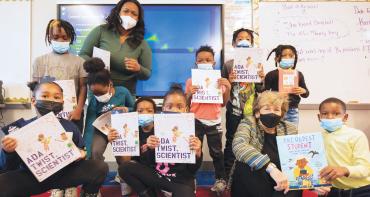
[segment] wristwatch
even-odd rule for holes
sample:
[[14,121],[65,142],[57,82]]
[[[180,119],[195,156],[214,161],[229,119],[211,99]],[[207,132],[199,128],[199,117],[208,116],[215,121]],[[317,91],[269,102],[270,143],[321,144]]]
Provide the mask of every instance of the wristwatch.
[[266,170],[266,172],[270,174],[270,173],[274,168],[278,168],[277,167],[274,163],[270,162],[267,167]]

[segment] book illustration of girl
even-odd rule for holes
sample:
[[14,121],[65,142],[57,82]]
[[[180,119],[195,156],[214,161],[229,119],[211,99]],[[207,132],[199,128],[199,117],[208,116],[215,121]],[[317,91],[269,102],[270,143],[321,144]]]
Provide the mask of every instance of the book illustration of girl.
[[126,138],[128,133],[129,133],[130,129],[129,130],[128,126],[126,122],[123,127],[124,131],[124,138]]
[[206,77],[205,80],[205,86],[208,90],[210,83],[211,85],[211,79],[208,77]]
[[51,136],[50,136],[46,138],[44,135],[45,134],[39,134],[38,137],[38,141],[42,144],[43,144],[44,149],[45,151],[49,151],[49,145],[51,140]]
[[246,61],[247,60],[245,67],[246,71],[247,69],[248,71],[253,63],[253,59],[251,57],[247,57]]
[[172,140],[175,144],[177,140],[177,138],[178,138],[182,136],[182,132],[180,131],[179,130],[178,126],[174,126],[173,130],[172,128],[173,137],[172,135]]

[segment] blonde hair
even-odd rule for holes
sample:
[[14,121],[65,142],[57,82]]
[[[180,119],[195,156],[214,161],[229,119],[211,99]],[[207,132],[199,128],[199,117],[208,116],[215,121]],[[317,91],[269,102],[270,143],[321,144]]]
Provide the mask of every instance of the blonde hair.
[[264,91],[263,93],[259,94],[253,105],[253,112],[254,116],[257,112],[259,112],[262,107],[266,105],[281,106],[281,110],[282,112],[281,117],[284,117],[285,113],[287,112],[289,103],[287,95],[272,91]]

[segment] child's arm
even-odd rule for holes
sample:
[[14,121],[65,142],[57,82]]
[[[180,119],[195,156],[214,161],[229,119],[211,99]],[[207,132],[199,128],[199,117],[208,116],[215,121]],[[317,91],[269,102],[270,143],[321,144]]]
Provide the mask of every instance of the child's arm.
[[191,104],[192,96],[198,89],[198,87],[197,86],[193,86],[192,83],[191,78],[186,81],[186,86],[185,91],[187,104],[190,109]]
[[187,164],[187,169],[193,174],[195,174],[198,170],[200,167],[202,163],[203,156],[202,151],[202,144],[198,137],[192,136],[191,136],[189,140],[190,149],[195,151],[196,153],[196,163],[194,164]]
[[365,134],[361,133],[354,141],[355,141],[353,148],[352,157],[353,158],[352,165],[344,166],[328,166],[321,170],[320,172],[320,176],[324,178],[326,180],[333,180],[337,178],[344,177],[348,177],[358,179],[366,178],[370,176],[370,167],[369,150],[369,146],[367,138]]
[[229,101],[231,86],[230,81],[229,83],[228,79],[224,78],[220,78],[218,81],[220,87],[221,87],[223,94],[223,102],[222,107],[224,107],[227,103]]
[[298,71],[299,83],[299,87],[293,88],[293,94],[299,95],[300,96],[304,98],[307,98],[309,95],[309,91],[306,86],[303,74],[302,73]]
[[1,142],[3,147],[0,153],[0,155],[2,162],[2,166],[3,170],[7,171],[10,170],[14,170],[18,169],[21,163],[21,160],[15,150],[17,146],[17,142],[15,138],[9,137],[7,136],[3,138]]
[[267,73],[264,79],[263,84],[263,89],[262,87],[260,92],[262,92],[266,90],[271,90],[271,86],[273,82],[272,81],[272,73],[274,71],[272,71],[268,73]]
[[78,98],[77,105],[76,109],[71,112],[70,116],[70,120],[79,120],[81,119],[81,115],[84,108],[85,103],[87,94],[87,87],[85,82],[85,78],[80,78],[79,81],[79,92]]

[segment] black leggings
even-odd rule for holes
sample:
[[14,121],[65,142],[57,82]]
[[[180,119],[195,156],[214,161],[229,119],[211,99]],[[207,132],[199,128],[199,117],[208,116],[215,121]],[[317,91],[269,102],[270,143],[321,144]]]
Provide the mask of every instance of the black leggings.
[[85,193],[98,193],[100,187],[104,181],[106,176],[108,172],[108,168],[107,164],[102,161],[86,160],[80,160],[82,161],[75,162],[62,169],[55,174],[41,182],[39,182],[29,170],[23,169],[18,170],[14,171],[10,171],[0,174],[0,197],[22,197],[39,194],[47,191],[54,188],[58,188],[62,189],[66,188],[73,187],[83,184],[83,189]]
[[290,191],[285,195],[281,192],[275,191],[273,187],[276,185],[273,179],[266,173],[264,169],[259,170],[255,171],[251,171],[250,167],[246,163],[236,162],[235,170],[233,174],[233,179],[231,189],[231,196],[234,197],[247,197],[245,196],[252,197],[301,197],[303,192],[299,190],[295,191]]
[[192,179],[186,180],[185,183],[177,183],[169,181],[167,178],[159,176],[154,170],[147,166],[137,162],[133,161],[127,161],[120,165],[119,170],[119,174],[139,195],[149,189],[164,190],[168,192],[171,192],[173,197],[195,197],[195,193],[194,180]]

